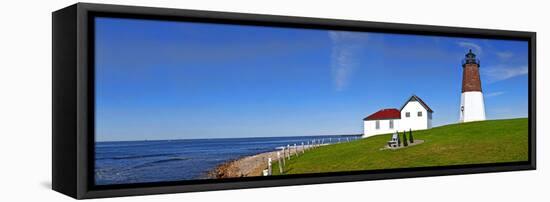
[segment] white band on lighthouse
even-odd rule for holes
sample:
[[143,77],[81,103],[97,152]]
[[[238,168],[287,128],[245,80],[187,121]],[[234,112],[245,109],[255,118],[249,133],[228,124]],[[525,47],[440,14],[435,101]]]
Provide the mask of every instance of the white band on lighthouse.
[[479,91],[470,91],[466,92],[463,92],[461,96],[460,120],[460,122],[482,121],[486,119],[485,114],[483,94]]

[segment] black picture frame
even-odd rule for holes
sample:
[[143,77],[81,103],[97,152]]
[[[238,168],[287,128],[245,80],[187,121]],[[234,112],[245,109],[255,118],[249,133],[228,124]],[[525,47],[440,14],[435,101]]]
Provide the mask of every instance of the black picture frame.
[[[402,178],[511,171],[536,170],[536,32],[529,32],[436,26],[390,23],[296,17],[175,9],[82,3],[78,3],[52,13],[52,44],[53,88],[52,103],[53,114],[52,133],[52,189],[77,199],[122,196],[187,192],[312,184]],[[287,176],[276,176],[173,182],[96,186],[93,182],[94,161],[94,59],[94,24],[93,17],[104,16],[128,18],[221,23],[230,24],[251,25],[359,31],[413,34],[422,35],[521,40],[529,43],[529,85],[529,160],[525,162],[502,163],[416,168],[410,168],[332,173],[306,174]]]

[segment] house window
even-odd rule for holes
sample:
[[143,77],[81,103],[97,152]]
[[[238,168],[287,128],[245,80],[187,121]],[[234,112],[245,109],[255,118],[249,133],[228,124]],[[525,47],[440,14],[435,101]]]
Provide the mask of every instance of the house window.
[[380,129],[380,121],[378,120],[377,119],[375,123],[376,125],[376,129]]
[[422,111],[418,111],[418,117],[422,117]]
[[408,117],[410,117],[410,112],[406,112],[405,116]]
[[392,129],[394,128],[394,120],[389,120],[389,128]]

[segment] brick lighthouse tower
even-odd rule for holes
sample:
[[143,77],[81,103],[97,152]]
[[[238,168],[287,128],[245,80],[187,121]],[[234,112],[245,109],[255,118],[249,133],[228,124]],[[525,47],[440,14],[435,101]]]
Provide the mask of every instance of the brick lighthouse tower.
[[463,72],[462,89],[460,111],[460,122],[481,121],[486,119],[485,115],[484,100],[481,85],[479,70],[480,63],[475,54],[470,50],[465,56],[465,58],[462,62]]

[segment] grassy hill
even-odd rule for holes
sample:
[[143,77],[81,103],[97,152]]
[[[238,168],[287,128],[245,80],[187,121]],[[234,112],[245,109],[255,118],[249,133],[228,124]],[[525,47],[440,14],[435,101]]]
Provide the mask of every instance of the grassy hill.
[[[362,170],[434,166],[468,164],[524,161],[528,160],[528,121],[526,117],[519,119],[495,120],[448,125],[421,131],[413,131],[414,140],[424,140],[425,142],[421,144],[396,150],[381,150],[391,138],[391,134],[379,135],[352,142],[325,146],[311,150],[286,162],[285,174],[294,174]],[[274,175],[280,175],[278,165],[274,164],[273,169]]]

